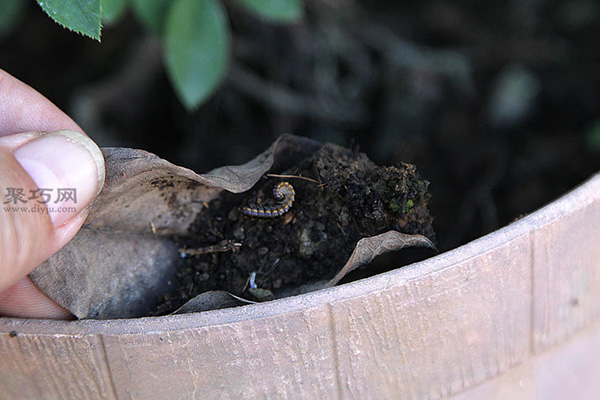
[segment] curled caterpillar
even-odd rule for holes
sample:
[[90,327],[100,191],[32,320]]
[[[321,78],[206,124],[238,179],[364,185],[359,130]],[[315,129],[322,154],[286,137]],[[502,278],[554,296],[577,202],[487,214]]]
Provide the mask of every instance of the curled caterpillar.
[[281,216],[290,210],[295,200],[295,191],[293,187],[290,183],[283,181],[276,185],[273,189],[273,195],[279,202],[272,205],[265,205],[253,204],[241,208],[240,210],[243,214],[254,217],[265,218],[269,218]]

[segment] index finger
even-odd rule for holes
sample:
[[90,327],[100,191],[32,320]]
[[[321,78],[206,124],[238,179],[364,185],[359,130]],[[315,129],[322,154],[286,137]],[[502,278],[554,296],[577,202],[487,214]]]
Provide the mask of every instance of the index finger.
[[0,137],[16,133],[27,132],[47,132],[65,129],[77,131],[83,133],[82,129],[70,118],[62,111],[37,91],[12,76],[0,68]]

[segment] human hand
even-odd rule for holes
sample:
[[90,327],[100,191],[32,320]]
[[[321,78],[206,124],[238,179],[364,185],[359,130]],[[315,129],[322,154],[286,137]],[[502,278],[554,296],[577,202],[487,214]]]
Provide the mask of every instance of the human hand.
[[70,313],[44,295],[27,276],[36,267],[55,253],[73,238],[82,225],[87,215],[87,207],[103,186],[104,178],[104,160],[99,149],[70,118],[35,90],[0,69],[0,316],[6,316],[62,319],[72,317]]

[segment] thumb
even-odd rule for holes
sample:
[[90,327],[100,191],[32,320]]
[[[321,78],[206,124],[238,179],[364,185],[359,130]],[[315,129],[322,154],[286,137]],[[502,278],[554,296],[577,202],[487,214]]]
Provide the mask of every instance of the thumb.
[[36,267],[63,247],[76,233],[82,225],[86,215],[86,208],[100,190],[104,181],[104,161],[101,152],[92,140],[83,134],[72,131],[58,131],[46,134],[36,133],[24,133],[0,137],[0,292],[22,279]]

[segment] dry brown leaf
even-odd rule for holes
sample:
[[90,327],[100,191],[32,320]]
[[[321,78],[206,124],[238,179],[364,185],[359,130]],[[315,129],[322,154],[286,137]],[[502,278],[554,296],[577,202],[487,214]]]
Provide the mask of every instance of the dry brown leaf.
[[255,303],[255,302],[243,299],[228,292],[224,291],[208,291],[196,296],[177,309],[173,314],[181,314],[186,313],[207,311]]
[[376,257],[385,253],[411,247],[424,247],[436,249],[435,245],[426,237],[422,235],[412,235],[401,233],[397,231],[389,231],[378,235],[365,238],[358,241],[355,249],[346,263],[338,273],[323,287],[330,287],[334,286],[350,272],[357,268],[368,264]]
[[91,207],[88,219],[76,237],[58,253],[35,270],[30,276],[34,283],[47,295],[79,318],[123,318],[144,316],[155,307],[158,294],[169,292],[169,283],[179,254],[169,235],[186,233],[190,225],[207,202],[215,198],[223,189],[233,192],[242,192],[250,189],[277,160],[287,163],[296,161],[289,154],[302,158],[319,148],[320,144],[308,139],[286,135],[281,137],[267,150],[245,165],[219,168],[201,176],[188,169],[176,166],[148,152],[123,148],[103,148],[107,169],[105,186]]

